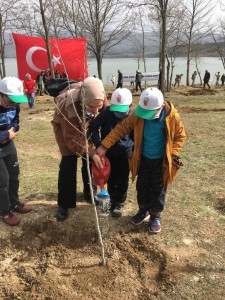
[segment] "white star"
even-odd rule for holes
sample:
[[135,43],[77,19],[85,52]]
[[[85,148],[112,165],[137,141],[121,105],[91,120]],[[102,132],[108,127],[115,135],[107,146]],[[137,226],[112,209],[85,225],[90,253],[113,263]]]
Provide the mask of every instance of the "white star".
[[58,63],[59,64],[61,65],[61,62],[59,61],[61,58],[61,56],[57,57],[54,55],[53,54],[52,62],[55,67]]

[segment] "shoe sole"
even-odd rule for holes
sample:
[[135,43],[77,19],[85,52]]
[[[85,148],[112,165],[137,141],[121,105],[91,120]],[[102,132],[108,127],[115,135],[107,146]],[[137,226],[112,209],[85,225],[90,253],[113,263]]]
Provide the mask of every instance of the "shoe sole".
[[58,222],[62,222],[66,220],[67,218],[68,217],[64,218],[60,218],[56,216],[56,218]]
[[137,226],[141,224],[149,221],[150,217],[150,215],[148,216],[140,222],[138,223],[136,223],[131,220],[131,222],[132,224]]
[[161,232],[161,229],[157,231],[152,231],[149,227],[149,232],[153,234],[156,234]]

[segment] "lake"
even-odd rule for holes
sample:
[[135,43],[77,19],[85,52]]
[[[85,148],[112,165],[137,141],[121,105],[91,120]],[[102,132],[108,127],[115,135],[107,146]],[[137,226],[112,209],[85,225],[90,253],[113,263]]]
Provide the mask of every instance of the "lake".
[[[103,82],[107,85],[112,85],[110,80],[113,74],[117,79],[117,70],[119,69],[125,74],[135,74],[137,67],[137,59],[133,58],[104,58],[103,61]],[[216,72],[220,71],[221,74],[224,73],[224,69],[222,63],[220,59],[215,57],[200,57],[198,65],[202,78],[206,69],[210,72],[211,76],[211,83],[216,81],[214,77]],[[181,85],[185,85],[186,81],[186,59],[182,58],[176,58],[175,63],[173,81],[174,82],[175,75],[183,73],[183,76],[181,81]],[[17,64],[15,58],[7,58],[6,61],[6,68],[7,76],[17,76]],[[157,58],[147,58],[146,60],[147,72],[158,72],[159,59]],[[88,70],[90,76],[97,75],[97,67],[95,59],[88,59]],[[195,63],[193,59],[190,66],[190,74],[194,73],[195,67]],[[143,72],[143,63],[139,70]],[[196,77],[196,83],[200,83],[198,77]],[[129,86],[129,83],[124,84]],[[156,82],[151,82],[154,84]]]

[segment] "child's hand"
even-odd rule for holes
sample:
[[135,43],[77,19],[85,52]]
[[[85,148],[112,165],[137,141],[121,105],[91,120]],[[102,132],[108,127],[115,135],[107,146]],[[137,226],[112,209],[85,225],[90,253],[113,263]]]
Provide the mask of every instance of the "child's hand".
[[106,149],[104,147],[100,146],[96,149],[97,154],[102,157],[103,156],[105,155],[106,151]]
[[183,166],[183,162],[181,158],[178,156],[174,156],[173,159],[173,164],[177,166],[178,168],[182,166]]
[[11,140],[15,138],[17,134],[18,133],[14,132],[14,128],[13,127],[8,130],[9,134],[9,140]]
[[99,169],[103,168],[103,165],[101,157],[97,154],[94,154],[94,156],[92,158],[98,168]]

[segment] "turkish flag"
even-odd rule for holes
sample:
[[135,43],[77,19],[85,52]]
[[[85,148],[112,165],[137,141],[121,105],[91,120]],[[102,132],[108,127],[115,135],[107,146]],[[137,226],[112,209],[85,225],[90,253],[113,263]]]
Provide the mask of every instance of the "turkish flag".
[[[72,79],[80,81],[87,77],[88,77],[87,63],[86,52],[86,44],[87,42],[85,38],[74,38],[68,39],[50,38],[49,41],[51,54],[52,64],[55,72],[57,69],[61,75],[63,72],[67,73],[69,79]],[[24,80],[26,73],[31,74],[32,78],[36,79],[37,76],[41,71],[49,69],[49,65],[48,60],[45,40],[41,37],[33,37],[12,33],[15,42],[16,50],[17,61],[18,71],[18,77],[22,80]]]

